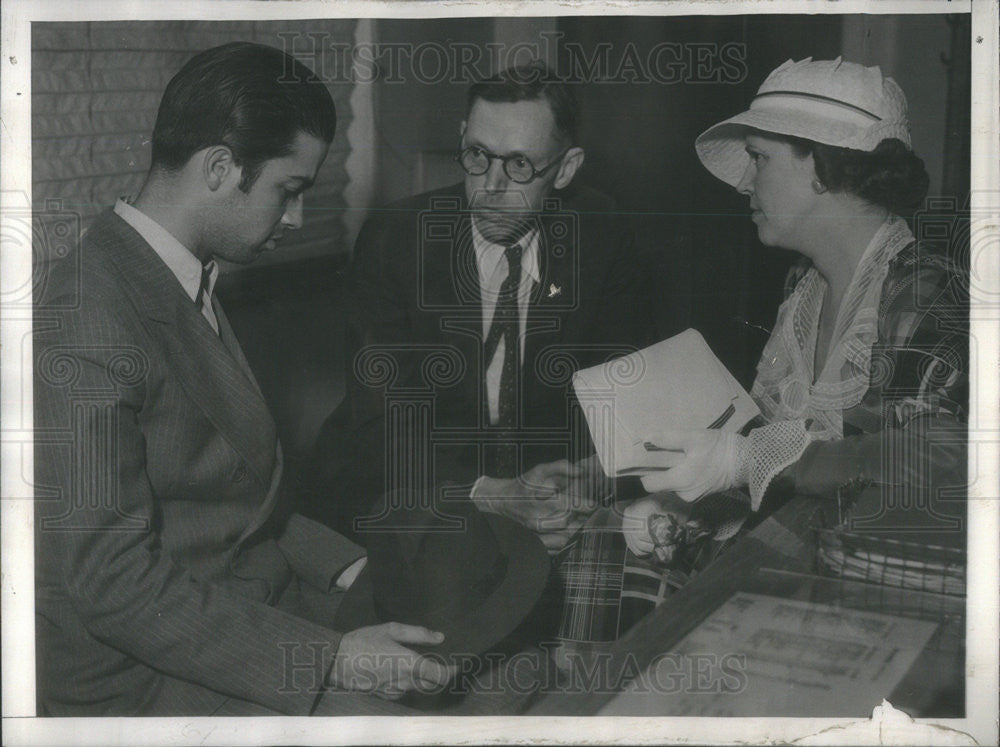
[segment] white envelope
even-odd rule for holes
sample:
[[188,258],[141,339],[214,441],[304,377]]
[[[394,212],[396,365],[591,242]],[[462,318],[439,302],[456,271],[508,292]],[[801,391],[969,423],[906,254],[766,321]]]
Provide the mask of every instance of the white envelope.
[[694,429],[717,428],[731,432],[738,431],[760,412],[752,399],[713,353],[701,335],[693,328],[630,355],[575,373],[573,381],[575,391],[585,414],[593,441],[607,476],[640,475],[670,467],[677,459],[676,453],[658,450],[650,440],[661,428]]

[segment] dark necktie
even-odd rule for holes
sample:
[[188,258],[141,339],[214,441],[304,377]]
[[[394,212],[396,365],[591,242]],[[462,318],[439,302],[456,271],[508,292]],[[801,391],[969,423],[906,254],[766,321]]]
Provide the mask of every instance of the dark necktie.
[[214,268],[214,261],[203,264],[199,288],[194,302],[196,311],[201,312],[206,299],[210,299],[209,291],[211,275]]
[[[518,292],[521,279],[522,246],[514,245],[506,249],[505,253],[508,265],[508,273],[500,288],[491,326],[484,344],[484,376],[495,356],[500,340],[504,339],[504,355],[502,363],[498,402],[498,418],[497,427],[505,431],[515,429],[517,425],[517,395],[520,365],[519,322]],[[516,446],[506,445],[495,447],[491,465],[494,476],[509,478],[517,475]],[[489,412],[487,398],[487,417]]]

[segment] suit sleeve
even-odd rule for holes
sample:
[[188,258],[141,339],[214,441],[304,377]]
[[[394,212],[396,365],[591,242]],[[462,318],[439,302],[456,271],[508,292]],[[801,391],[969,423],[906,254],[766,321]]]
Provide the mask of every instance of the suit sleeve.
[[327,527],[299,514],[292,514],[278,539],[279,548],[296,575],[320,591],[328,592],[333,589],[339,576],[352,564],[365,555],[365,550]]
[[[115,356],[127,349],[144,356],[138,336],[116,315],[117,294],[94,305],[95,289],[88,287],[87,304],[81,310],[61,315],[59,332],[36,336],[36,434],[73,430],[69,445],[38,448],[37,465],[40,482],[54,491],[52,499],[38,501],[36,535],[48,582],[57,584],[69,598],[87,631],[99,641],[165,674],[289,714],[308,715],[329,670],[341,639],[339,633],[193,577],[189,570],[175,563],[159,544],[157,503],[147,470],[145,443],[140,424],[150,382],[119,375],[118,385],[109,388],[109,375],[116,367]],[[292,670],[289,664],[312,660],[313,668]]]

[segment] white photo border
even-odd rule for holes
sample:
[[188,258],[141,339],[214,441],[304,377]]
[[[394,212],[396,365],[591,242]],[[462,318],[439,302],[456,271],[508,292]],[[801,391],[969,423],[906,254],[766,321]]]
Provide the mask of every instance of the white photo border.
[[[535,718],[526,716],[486,718],[293,718],[222,719],[204,718],[78,719],[35,718],[32,501],[21,475],[31,473],[31,312],[3,308],[0,314],[0,390],[2,394],[2,482],[0,510],[2,541],[3,727],[7,744],[285,744],[586,743],[866,743],[881,739],[886,743],[998,743],[998,557],[998,460],[1000,428],[997,362],[1000,358],[1000,302],[978,303],[972,308],[971,333],[977,338],[979,358],[972,362],[979,402],[970,402],[979,427],[969,442],[978,448],[978,468],[985,476],[969,499],[966,718],[902,723],[894,727],[847,719]],[[396,17],[614,15],[704,15],[786,13],[972,13],[972,121],[971,208],[975,216],[971,245],[979,247],[973,261],[981,286],[972,297],[1000,299],[1000,125],[998,121],[998,4],[993,0],[909,0],[818,2],[791,0],[657,2],[653,0],[616,0],[605,2],[357,2],[208,0],[167,2],[6,0],[2,8],[0,145],[3,167],[0,179],[2,221],[31,206],[31,23],[43,21],[180,20],[285,20],[322,17]],[[10,251],[0,246],[0,275],[3,291],[31,284],[31,253]]]

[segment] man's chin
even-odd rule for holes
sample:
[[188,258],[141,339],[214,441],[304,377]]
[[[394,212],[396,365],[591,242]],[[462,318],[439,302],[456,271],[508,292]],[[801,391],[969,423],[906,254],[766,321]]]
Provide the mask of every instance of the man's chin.
[[534,218],[531,214],[485,210],[473,210],[476,227],[486,240],[496,244],[505,244],[517,241],[530,229]]

